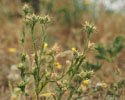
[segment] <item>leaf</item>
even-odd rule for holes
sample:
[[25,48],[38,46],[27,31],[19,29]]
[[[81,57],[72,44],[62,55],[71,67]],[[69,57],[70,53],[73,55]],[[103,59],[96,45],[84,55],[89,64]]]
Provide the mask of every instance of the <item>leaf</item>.
[[96,60],[97,59],[104,60],[106,58],[103,56],[99,55],[95,55]]
[[91,62],[87,62],[83,64],[83,69],[86,70],[92,70],[96,71],[101,68],[101,64],[98,63],[98,62],[95,64],[89,63]]
[[106,51],[104,47],[100,45],[96,46],[95,48],[98,52],[99,53],[102,55],[106,55]]
[[57,94],[55,93],[44,93],[39,95],[41,97],[51,96]]

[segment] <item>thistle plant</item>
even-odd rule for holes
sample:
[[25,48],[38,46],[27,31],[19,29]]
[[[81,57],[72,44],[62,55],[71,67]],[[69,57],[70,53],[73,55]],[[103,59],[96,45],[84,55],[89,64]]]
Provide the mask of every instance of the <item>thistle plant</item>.
[[[95,26],[90,24],[86,21],[84,25],[84,29],[86,33],[86,39],[81,52],[75,48],[71,48],[73,49],[68,52],[70,54],[71,59],[69,60],[69,64],[63,70],[64,66],[59,62],[58,61],[58,57],[67,56],[67,52],[65,51],[62,53],[56,52],[58,48],[57,44],[53,47],[49,49],[47,46],[49,45],[46,42],[46,36],[47,38],[46,30],[50,22],[50,18],[47,16],[43,17],[35,15],[36,14],[31,14],[30,9],[26,4],[23,9],[24,17],[23,21],[24,23],[24,27],[21,42],[22,45],[21,62],[19,66],[21,81],[17,86],[21,91],[24,97],[24,100],[30,95],[27,91],[27,87],[33,85],[33,90],[29,92],[33,94],[32,98],[36,100],[40,100],[40,98],[42,98],[46,100],[76,100],[81,99],[86,96],[90,96],[107,88],[106,96],[105,96],[104,100],[106,100],[107,95],[112,94],[114,99],[112,100],[116,100],[115,98],[116,94],[120,94],[119,93],[119,89],[123,87],[124,81],[120,82],[118,82],[115,86],[117,90],[117,93],[113,90],[114,92],[108,90],[108,85],[104,82],[97,83],[96,87],[92,87],[92,80],[91,80],[96,72],[97,71],[101,68],[102,64],[99,63],[98,59],[102,59],[112,63],[114,61],[114,57],[125,47],[122,37],[118,37],[114,40],[112,48],[111,45],[109,48],[105,49],[105,47],[95,46],[95,44],[90,42],[90,39],[93,34],[96,33],[96,28]],[[28,30],[29,29],[30,30],[31,40],[32,40],[33,52],[32,56],[29,56],[26,52],[25,46]],[[41,34],[42,39],[41,40],[41,44],[39,50],[37,47],[37,42],[35,36],[35,28],[37,23],[40,26],[42,31]],[[99,55],[94,56],[97,58],[96,63],[94,63],[87,61],[87,53],[91,51],[93,51],[91,50],[98,51]],[[27,60],[31,60],[30,63],[31,66],[28,67]],[[27,56],[31,57],[31,59],[27,59],[29,58]]]
[[[26,84],[28,84],[28,80],[26,80],[26,75],[28,74],[33,76],[34,77],[35,87],[35,91],[37,100],[39,100],[39,94],[41,90],[40,85],[40,81],[43,75],[40,75],[40,68],[42,60],[42,57],[44,49],[47,45],[45,42],[46,36],[45,29],[46,31],[47,25],[50,21],[49,17],[47,16],[43,17],[37,16],[34,14],[33,15],[29,14],[30,8],[29,9],[28,5],[25,5],[23,9],[24,15],[24,22],[25,28],[24,26],[23,36],[21,40],[21,41],[23,48],[23,53],[21,55],[21,63],[19,64],[19,68],[21,72],[21,76],[20,74],[22,81],[18,86],[21,90],[26,96],[29,94],[25,93]],[[29,27],[30,29],[30,34],[32,38],[33,49],[34,49],[35,54],[35,58],[34,58],[36,66],[33,70],[33,71],[25,73],[27,72],[25,72],[26,66],[25,64],[26,60],[25,46],[26,32],[26,28]],[[38,59],[37,49],[36,46],[36,42],[34,38],[34,30],[35,26],[38,22],[41,25],[42,29],[42,38],[40,52],[40,58]]]
[[115,37],[114,41],[110,44],[104,45],[100,44],[102,45],[97,45],[95,49],[97,50],[98,54],[96,55],[95,56],[96,59],[107,61],[109,63],[110,63],[111,68],[112,72],[112,76],[113,82],[110,88],[107,92],[105,98],[105,100],[106,100],[106,97],[110,95],[113,96],[109,99],[112,100],[116,100],[121,98],[122,93],[122,91],[120,95],[120,92],[123,87],[125,87],[124,79],[120,80],[116,80],[116,77],[120,77],[121,73],[122,74],[119,68],[118,69],[118,65],[115,64],[116,60],[116,58],[121,51],[125,48],[125,43],[124,45],[125,41],[125,37],[123,36],[118,36],[116,37]]

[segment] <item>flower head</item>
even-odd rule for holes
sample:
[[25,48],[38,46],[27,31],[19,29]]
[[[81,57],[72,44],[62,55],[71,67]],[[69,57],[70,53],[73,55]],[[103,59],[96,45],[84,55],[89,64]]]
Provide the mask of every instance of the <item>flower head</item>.
[[28,24],[34,25],[39,21],[40,17],[35,15],[34,12],[32,15],[28,16],[25,17],[27,18],[23,21],[26,23],[30,23]]
[[86,72],[82,71],[80,74],[81,79],[82,78],[86,76]]
[[62,67],[62,65],[58,62],[56,62],[55,65],[57,68],[57,69],[61,69]]
[[44,48],[45,48],[49,45],[47,43],[44,43]]
[[22,9],[24,13],[25,17],[30,11],[30,8],[28,4],[24,4],[23,8]]
[[103,89],[104,88],[108,86],[107,85],[104,81],[102,84]]
[[9,50],[8,51],[12,53],[16,52],[16,49],[14,48],[9,48]]
[[73,50],[71,51],[76,52],[76,49],[74,48],[71,49]]
[[45,24],[50,23],[50,20],[49,16],[44,16],[46,17],[41,17],[39,18],[40,24]]
[[91,80],[87,79],[83,81],[83,84],[87,85],[91,82],[89,81]]
[[90,24],[86,21],[85,22],[84,28],[86,33],[87,33],[88,37],[89,38],[91,34],[96,32],[96,27],[95,26]]
[[23,66],[23,64],[21,63],[19,63],[19,68],[22,68]]

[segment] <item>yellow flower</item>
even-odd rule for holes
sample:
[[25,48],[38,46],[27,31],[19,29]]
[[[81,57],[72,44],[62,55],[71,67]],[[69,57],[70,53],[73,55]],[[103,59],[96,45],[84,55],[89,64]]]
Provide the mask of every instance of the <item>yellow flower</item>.
[[84,4],[87,5],[91,5],[91,4],[90,0],[85,0]]
[[90,81],[90,80],[87,79],[83,81],[83,84],[88,85]]
[[14,48],[9,48],[9,50],[8,51],[12,53],[16,52],[16,49]]
[[73,50],[71,51],[76,52],[76,49],[74,48],[71,49]]
[[57,68],[57,69],[61,69],[62,67],[62,65],[58,62],[55,63],[55,64]]
[[108,85],[106,83],[102,83],[102,87],[104,88]]
[[48,96],[55,95],[55,93],[44,93],[39,95],[41,96],[39,97],[44,97]]
[[19,63],[19,64],[20,69],[23,65],[22,63]]
[[47,43],[44,43],[44,48],[45,48],[49,45]]
[[89,25],[89,22],[87,21],[85,21],[85,25]]

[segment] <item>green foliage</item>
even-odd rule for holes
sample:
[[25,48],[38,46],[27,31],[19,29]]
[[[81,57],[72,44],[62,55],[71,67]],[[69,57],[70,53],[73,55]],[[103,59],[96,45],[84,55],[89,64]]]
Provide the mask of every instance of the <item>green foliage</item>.
[[125,47],[125,41],[124,43],[125,38],[122,36],[117,36],[114,40],[109,46],[109,44],[105,46],[101,44],[96,46],[96,48],[95,48],[98,53],[98,55],[95,55],[95,58],[102,60],[106,60],[106,61],[110,62],[114,61],[114,59]]
[[[50,96],[52,100],[62,100],[67,92],[68,92],[67,97],[66,95],[65,100],[75,100],[80,99],[82,100],[82,97],[84,97],[84,95],[90,96],[95,93],[99,93],[104,90],[106,91],[106,95],[104,99],[105,100],[108,95],[111,95],[112,100],[117,100],[114,98],[119,98],[120,96],[119,92],[124,85],[124,81],[119,81],[114,84],[110,87],[108,87],[106,83],[99,83],[93,88],[91,85],[91,79],[95,73],[95,72],[101,68],[102,64],[99,63],[99,61],[95,61],[98,62],[96,64],[86,61],[87,55],[88,52],[92,50],[92,49],[89,42],[92,35],[96,30],[96,26],[92,25],[87,22],[85,22],[84,29],[87,35],[85,43],[82,51],[80,52],[74,48],[72,48],[72,53],[70,63],[68,67],[58,73],[57,68],[56,70],[55,65],[57,66],[58,70],[63,66],[57,62],[56,61],[57,59],[55,53],[53,49],[45,48],[47,47],[47,43],[45,43],[46,39],[46,31],[47,27],[50,22],[50,20],[48,16],[43,17],[39,16],[33,15],[29,12],[28,7],[23,7],[26,9],[23,9],[24,15],[24,19],[23,21],[25,26],[22,34],[22,38],[21,41],[22,45],[21,62],[19,66],[21,81],[17,86],[20,90],[24,97],[31,95],[27,93],[26,89],[32,80],[32,84],[34,88],[35,87],[32,91],[36,99],[36,100],[40,100],[40,96],[44,96],[46,100],[50,100],[46,96]],[[125,47],[124,40],[125,39],[121,36],[117,36],[113,41],[111,46],[107,45],[97,45],[95,49],[98,53],[99,54],[95,56],[97,59],[105,60],[113,64],[113,61],[118,53]],[[25,47],[27,30],[29,29],[30,30],[30,34],[32,39],[31,43],[32,43],[34,55],[32,58],[32,62],[28,68],[27,61],[28,60]],[[35,34],[34,32],[36,24],[40,26],[42,30],[41,35],[42,39],[41,40],[40,48],[38,51],[37,47],[37,43],[35,38]],[[48,84],[51,84],[52,91],[54,91],[54,93],[45,93],[44,95],[44,91],[48,92],[47,88]],[[82,89],[84,89],[83,86],[84,86],[88,89],[87,93],[84,93]]]
[[[66,8],[60,8],[58,11],[59,16],[60,14],[59,18],[62,18],[64,21],[65,22],[66,22],[69,27],[71,24],[71,14],[69,10],[67,9],[69,8],[64,7]],[[61,13],[63,16],[61,17]]]
[[91,63],[87,61],[88,62],[86,62],[82,65],[83,69],[83,70],[92,71],[90,70],[96,71],[100,69],[101,68],[101,64],[97,62],[96,64]]

